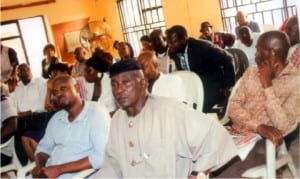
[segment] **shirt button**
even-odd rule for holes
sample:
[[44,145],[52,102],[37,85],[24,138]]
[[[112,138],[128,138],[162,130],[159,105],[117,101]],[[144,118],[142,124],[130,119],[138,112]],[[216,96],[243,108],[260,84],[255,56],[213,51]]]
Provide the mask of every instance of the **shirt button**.
[[135,166],[137,162],[134,160],[131,161],[131,166]]
[[130,148],[134,147],[134,143],[131,141],[129,141],[129,147],[132,147]]
[[128,123],[128,127],[131,128],[133,127],[134,123],[135,122],[131,121]]

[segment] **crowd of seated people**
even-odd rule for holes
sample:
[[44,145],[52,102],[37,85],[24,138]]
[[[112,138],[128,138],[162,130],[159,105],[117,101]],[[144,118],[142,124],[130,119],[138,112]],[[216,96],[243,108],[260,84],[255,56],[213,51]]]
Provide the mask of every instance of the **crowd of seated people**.
[[[262,33],[261,28],[255,29],[261,33],[254,36],[251,28],[254,23],[247,20],[244,14],[239,12],[236,17],[239,23],[236,35],[228,32],[214,33],[211,24],[206,21],[201,24],[201,39],[190,37],[185,27],[180,25],[171,26],[164,32],[160,29],[156,29],[140,40],[148,42],[135,58],[132,47],[128,42],[121,41],[114,44],[119,53],[119,58],[114,58],[110,53],[97,48],[90,56],[83,47],[75,48],[74,57],[77,61],[73,66],[59,60],[55,55],[54,45],[49,44],[44,47],[43,75],[33,78],[29,64],[19,64],[16,70],[19,81],[9,95],[1,93],[1,103],[8,99],[14,104],[15,112],[1,120],[5,122],[7,118],[17,119],[12,130],[15,135],[17,153],[23,165],[27,164],[27,157],[30,162],[35,162],[32,177],[69,177],[82,170],[90,168],[97,169],[102,168],[95,177],[171,177],[193,177],[210,174],[216,177],[241,177],[242,172],[253,166],[252,159],[265,154],[257,153],[262,147],[262,141],[258,141],[252,151],[248,154],[249,160],[240,160],[238,151],[230,134],[241,134],[256,133],[279,145],[300,114],[300,95],[296,92],[300,85],[298,76],[300,63],[298,18],[293,17],[286,23],[284,33],[277,30]],[[175,71],[192,71],[202,80],[204,96],[202,112],[190,108],[183,102],[186,97],[182,79],[171,73]],[[224,107],[222,116],[229,102],[229,116],[233,124],[229,130],[205,114],[215,112],[214,107],[220,105]],[[240,84],[232,100],[228,101],[232,89],[239,79]],[[240,59],[232,49],[239,49],[247,58]],[[265,162],[263,156],[255,165]]]

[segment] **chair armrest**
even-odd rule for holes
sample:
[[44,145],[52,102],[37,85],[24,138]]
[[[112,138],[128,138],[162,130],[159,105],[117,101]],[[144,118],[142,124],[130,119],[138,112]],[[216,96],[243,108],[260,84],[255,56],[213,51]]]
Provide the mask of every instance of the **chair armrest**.
[[29,164],[22,168],[17,171],[17,178],[26,178],[27,173],[28,173],[33,170],[33,169],[36,165],[35,162],[33,162]]
[[267,176],[265,177],[270,178],[276,178],[276,148],[274,144],[273,144],[271,140],[267,139],[266,140],[266,160]]
[[1,149],[7,146],[13,141],[14,137],[12,136],[10,139],[5,142],[6,143],[1,144]]
[[80,179],[88,177],[88,176],[97,171],[97,170],[92,168],[90,169],[86,169],[79,172],[75,175],[71,178],[73,179]]

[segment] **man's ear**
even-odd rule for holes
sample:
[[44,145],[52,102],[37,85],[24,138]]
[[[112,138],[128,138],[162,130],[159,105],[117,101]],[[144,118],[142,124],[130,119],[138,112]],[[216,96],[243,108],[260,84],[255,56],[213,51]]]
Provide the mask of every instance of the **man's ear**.
[[77,93],[80,94],[80,86],[77,81],[75,85],[74,85]]

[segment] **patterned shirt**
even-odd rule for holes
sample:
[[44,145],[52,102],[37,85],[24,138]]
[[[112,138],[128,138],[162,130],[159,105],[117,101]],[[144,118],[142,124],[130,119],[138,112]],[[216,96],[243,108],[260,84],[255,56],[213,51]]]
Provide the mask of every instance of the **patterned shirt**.
[[294,63],[294,66],[300,70],[300,43],[290,48],[288,59],[293,65]]
[[297,76],[297,70],[290,62],[283,70],[279,76],[272,80],[272,86],[264,89],[260,81],[257,67],[252,67],[247,70],[241,79],[240,83],[235,94],[232,98],[229,109],[229,116],[233,123],[233,129],[242,134],[256,132],[257,127],[262,124],[273,126],[282,131],[284,135],[293,127],[297,119],[300,115],[300,95],[299,91],[300,87],[300,78],[299,73]]

